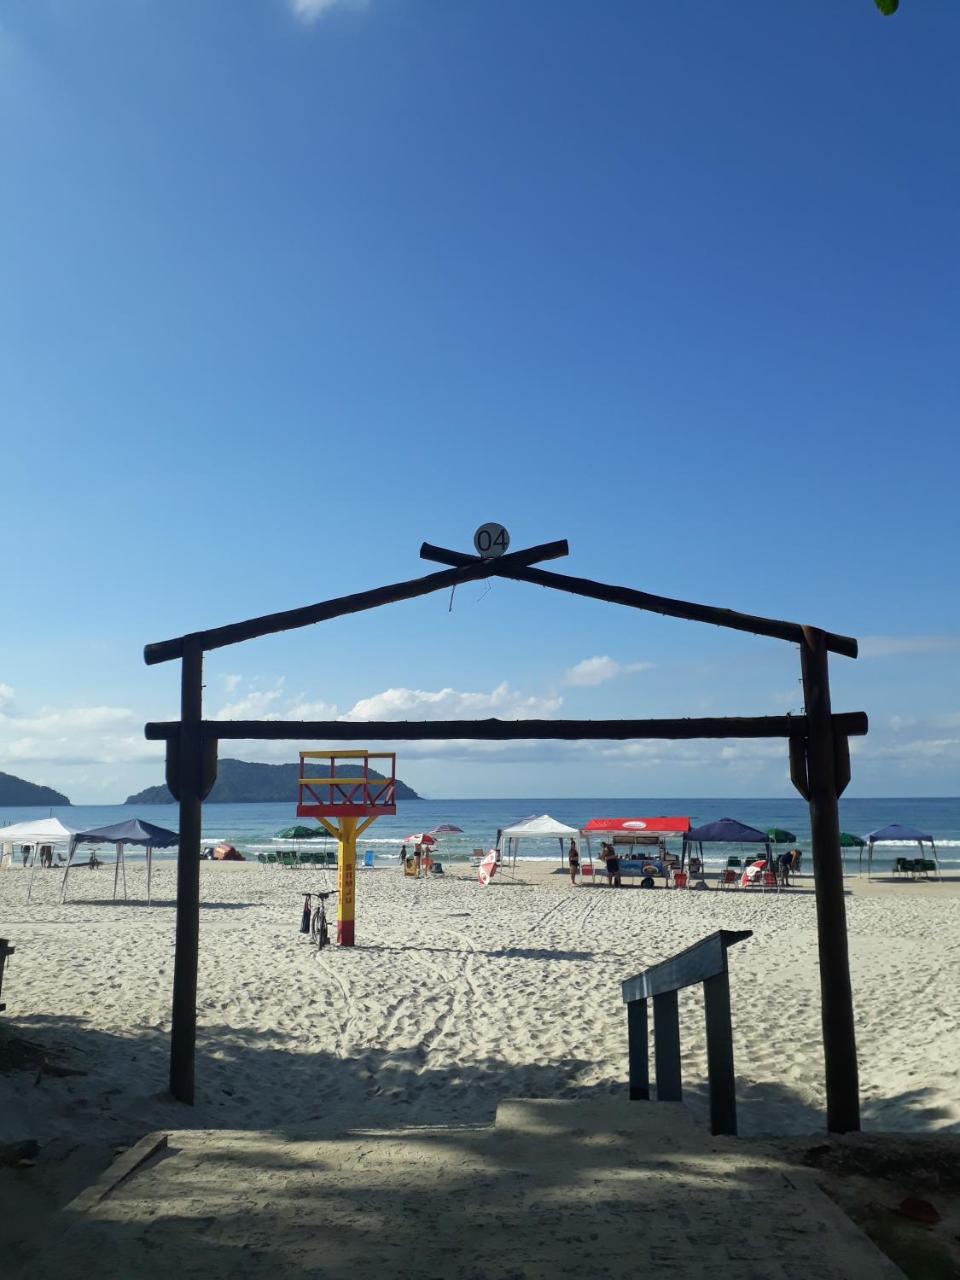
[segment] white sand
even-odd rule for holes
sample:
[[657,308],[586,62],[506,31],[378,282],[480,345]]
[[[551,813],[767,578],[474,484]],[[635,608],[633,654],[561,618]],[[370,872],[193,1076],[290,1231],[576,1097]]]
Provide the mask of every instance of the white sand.
[[[441,880],[411,882],[393,868],[359,872],[357,948],[316,953],[298,933],[303,888],[323,883],[322,873],[277,871],[253,865],[203,864],[196,1107],[185,1109],[165,1097],[173,957],[175,868],[167,863],[154,871],[154,906],[110,903],[111,871],[77,872],[67,906],[57,905],[58,876],[38,873],[33,902],[25,904],[23,871],[0,871],[0,931],[16,948],[4,980],[4,1029],[64,1052],[61,1060],[87,1074],[65,1077],[0,1074],[0,1140],[27,1137],[125,1142],[154,1128],[258,1128],[321,1122],[333,1132],[356,1126],[489,1123],[501,1097],[578,1097],[624,1092],[626,1073],[626,1023],[619,982],[720,927],[753,929],[755,937],[730,951],[741,1132],[794,1133],[823,1129],[822,1067],[814,899],[808,878],[791,894],[576,889],[543,863],[525,870],[526,883],[498,882],[483,890],[463,867]],[[848,915],[866,1128],[880,1129],[960,1129],[960,989],[960,900],[955,885],[866,886],[851,881]],[[692,991],[680,997],[685,1086],[693,1110],[703,1110],[706,1072],[701,997]],[[143,894],[142,862],[127,871],[132,899]]]

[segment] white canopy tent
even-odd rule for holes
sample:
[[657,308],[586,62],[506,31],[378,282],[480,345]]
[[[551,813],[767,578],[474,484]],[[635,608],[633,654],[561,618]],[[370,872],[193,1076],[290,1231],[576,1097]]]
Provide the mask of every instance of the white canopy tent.
[[498,843],[501,861],[514,868],[520,840],[527,839],[555,838],[559,841],[561,865],[564,863],[564,839],[577,839],[580,835],[579,829],[559,822],[547,814],[529,817],[501,830]]
[[72,856],[75,844],[75,837],[82,828],[66,824],[56,817],[24,821],[0,828],[0,847],[4,847],[4,857],[6,853],[5,846],[9,844],[11,848],[11,866],[12,864],[12,849],[14,845],[30,846],[29,860],[24,860],[24,866],[30,869],[26,895],[29,902],[40,845],[66,845],[68,861]]

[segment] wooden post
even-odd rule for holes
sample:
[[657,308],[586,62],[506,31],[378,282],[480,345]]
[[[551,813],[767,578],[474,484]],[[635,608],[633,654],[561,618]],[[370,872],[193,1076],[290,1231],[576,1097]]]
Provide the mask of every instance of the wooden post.
[[177,905],[170,1062],[170,1091],[178,1101],[192,1105],[194,1100],[196,1009],[199,933],[199,863],[201,832],[201,740],[203,651],[199,639],[187,637],[184,642],[181,677],[181,719],[178,756],[179,836],[177,875]]
[[341,818],[339,827],[338,858],[337,942],[341,946],[353,946],[355,939],[356,850],[357,818]]
[[737,1123],[734,1061],[728,972],[719,973],[703,981],[710,1104],[711,1130],[713,1134],[737,1135]]
[[654,1040],[657,1101],[682,1101],[682,1093],[678,1003],[677,990],[671,990],[653,996],[654,1016]]
[[843,883],[834,734],[829,687],[828,656],[823,630],[804,626],[801,648],[801,663],[807,725],[807,777],[817,914],[828,1131],[839,1133],[860,1130],[858,1070]]
[[629,1090],[630,1100],[649,1100],[648,1023],[646,999],[638,999],[627,1003],[628,1028]]

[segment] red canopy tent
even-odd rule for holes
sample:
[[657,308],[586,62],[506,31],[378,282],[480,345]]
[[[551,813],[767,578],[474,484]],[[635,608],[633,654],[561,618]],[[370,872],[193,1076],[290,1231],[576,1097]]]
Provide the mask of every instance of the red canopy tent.
[[591,875],[593,866],[591,836],[609,836],[615,844],[657,844],[659,855],[664,856],[666,852],[666,837],[684,837],[690,828],[690,818],[659,816],[657,817],[599,818],[591,819],[580,829],[586,841]]
[[690,817],[652,817],[650,818],[600,818],[592,819],[581,829],[585,833],[626,833],[641,836],[645,835],[656,836],[681,836],[690,830]]

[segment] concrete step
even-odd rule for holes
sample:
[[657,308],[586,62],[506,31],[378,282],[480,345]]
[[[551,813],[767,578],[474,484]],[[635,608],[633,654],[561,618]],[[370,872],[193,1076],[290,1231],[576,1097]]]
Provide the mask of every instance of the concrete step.
[[68,1230],[48,1241],[28,1280],[63,1280],[96,1274],[99,1280],[170,1280],[323,1276],[325,1280],[558,1280],[609,1280],[650,1275],[717,1280],[887,1280],[903,1276],[817,1189],[810,1178],[779,1166],[773,1155],[752,1144],[710,1137],[678,1104],[635,1103],[615,1099],[600,1103],[512,1100],[501,1103],[494,1126],[481,1129],[358,1130],[330,1139],[316,1132],[172,1132],[165,1149],[129,1174],[104,1196],[87,1197],[85,1211],[71,1213]]

